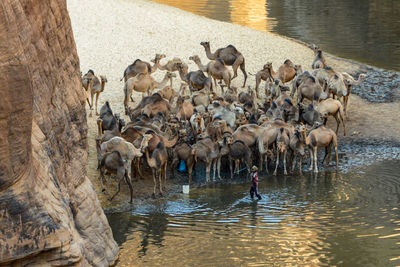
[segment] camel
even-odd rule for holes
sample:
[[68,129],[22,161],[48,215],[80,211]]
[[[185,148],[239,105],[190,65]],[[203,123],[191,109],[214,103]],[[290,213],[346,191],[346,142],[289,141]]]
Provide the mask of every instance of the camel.
[[256,142],[259,135],[264,128],[258,125],[254,124],[246,124],[248,125],[243,125],[237,128],[235,131],[232,136],[234,141],[239,140],[243,141],[243,142],[249,147],[253,146]]
[[129,78],[134,77],[138,74],[145,74],[149,73],[150,74],[156,71],[160,66],[160,61],[161,59],[167,57],[163,54],[156,54],[155,58],[151,61],[155,64],[151,67],[150,63],[137,59],[130,65],[124,70],[123,78],[119,79],[121,82],[124,78],[124,83],[125,81],[126,83]]
[[190,120],[190,119],[194,112],[194,108],[192,104],[190,102],[186,101],[185,101],[183,97],[178,97],[177,102],[175,108],[176,117],[180,120],[182,119],[185,120]]
[[333,116],[337,122],[336,135],[338,134],[339,127],[340,123],[340,119],[342,121],[343,125],[344,136],[346,136],[345,117],[343,106],[341,102],[335,99],[330,98],[321,101],[316,108],[316,110],[320,113],[322,118],[324,118],[324,124],[326,125],[327,120],[328,116]]
[[[203,65],[198,55],[194,55],[194,56],[189,57],[189,60],[193,60],[198,66],[201,71],[206,72],[213,78],[215,88],[217,87],[216,80],[223,80],[228,88],[230,88],[231,79],[231,74],[229,70],[226,66],[224,61],[220,58],[216,58],[215,60],[210,61],[207,65]],[[221,90],[223,94],[224,92],[223,87],[221,84]]]
[[367,76],[366,74],[360,74],[358,80],[355,80],[352,76],[347,73],[343,72],[345,73],[342,73],[343,78],[348,91],[348,93],[347,95],[343,97],[344,109],[345,116],[347,117],[347,106],[348,102],[351,92],[353,86],[360,86],[362,82]]
[[233,86],[229,88],[224,92],[223,97],[225,101],[231,104],[234,102],[238,101],[237,90],[237,88]]
[[102,128],[102,124],[103,120],[99,118],[97,121],[98,127],[100,131],[101,129],[101,134],[99,134],[101,142],[105,142],[116,136],[121,136],[121,131],[123,126],[125,126],[125,124],[124,120],[120,118],[119,114],[115,114],[114,117],[116,121],[115,127],[114,127],[110,130],[105,130],[103,133]]
[[322,99],[325,99],[329,96],[324,92],[323,92],[322,88],[320,85],[313,76],[310,75],[301,82],[297,89],[298,93],[298,99],[297,103],[301,103],[302,102],[304,98],[306,98],[311,101],[318,101]]
[[254,103],[255,101],[254,89],[253,91],[249,85],[248,88],[247,92],[245,91],[239,93],[238,98],[239,102],[243,104],[247,102],[251,102]]
[[284,62],[279,68],[277,72],[274,71],[272,67],[272,63],[270,62],[266,63],[263,67],[263,69],[256,73],[256,89],[257,98],[259,98],[259,93],[258,88],[261,81],[261,80],[268,81],[266,80],[272,81],[276,79],[278,79],[284,83],[291,81],[301,69],[301,65],[295,65],[288,59],[284,61]]
[[147,117],[152,118],[158,114],[160,113],[164,115],[166,117],[168,116],[171,110],[171,106],[167,100],[163,99],[154,103],[147,104],[142,110],[142,114],[146,115]]
[[325,57],[323,56],[322,51],[317,48],[313,51],[315,52],[315,57],[312,64],[312,69],[314,69],[323,68],[327,66]]
[[211,53],[210,48],[210,43],[208,42],[203,42],[199,43],[204,47],[206,54],[207,58],[211,60],[215,60],[218,58],[222,59],[226,66],[232,66],[233,71],[235,75],[230,79],[232,80],[236,78],[237,76],[237,70],[239,66],[244,76],[244,82],[242,87],[244,88],[246,84],[247,76],[247,74],[245,68],[245,60],[243,56],[234,46],[230,45],[224,48],[220,48],[218,49],[213,53]]
[[204,119],[201,113],[197,112],[192,115],[190,119],[190,123],[194,134],[196,135],[206,131],[204,120]]
[[306,132],[306,128],[303,124],[299,124],[301,125],[295,129],[294,133],[291,133],[290,137],[288,138],[290,139],[289,143],[289,147],[292,152],[292,168],[291,170],[293,173],[296,166],[296,161],[298,154],[299,156],[299,172],[302,173],[302,160],[305,155],[305,144]]
[[157,196],[156,195],[157,183],[157,176],[159,180],[159,190],[162,197],[163,192],[166,188],[167,168],[168,158],[168,154],[164,143],[160,141],[155,148],[152,153],[151,158],[149,154],[149,149],[146,145],[146,138],[144,142],[142,148],[142,152],[145,153],[146,159],[152,171],[153,180],[154,184],[153,193],[153,197]]
[[[142,113],[142,109],[148,104],[153,104],[164,99],[162,97],[159,93],[154,93],[153,95],[142,98],[138,105],[134,108],[132,109],[128,107],[125,108],[125,115],[129,115],[130,117],[136,118]],[[134,121],[132,118],[131,119],[131,121]]]
[[326,66],[323,68],[314,69],[311,74],[313,75],[322,87],[325,92],[327,91],[327,88],[329,80],[335,75],[340,75],[338,76],[342,77],[340,73],[336,72],[333,68],[329,66]]
[[[109,198],[110,202],[120,191],[120,184],[123,179],[129,185],[130,195],[130,203],[134,202],[133,201],[133,189],[130,177],[129,176],[129,172],[123,159],[119,151],[113,151],[100,156],[98,169],[100,170],[100,174],[99,178],[101,186],[102,192],[106,193],[103,182],[104,178],[105,172],[106,171],[111,174],[116,174],[118,182],[117,190],[115,194]],[[98,155],[102,154],[100,147],[100,140],[96,140],[96,147]]]
[[298,120],[300,123],[304,123],[309,125],[314,127],[315,123],[321,123],[322,125],[322,121],[320,113],[315,109],[313,104],[310,104],[307,106],[302,103],[300,103],[298,104],[299,112],[299,116]]
[[188,175],[188,179],[189,185],[192,181],[192,175],[193,169],[197,160],[196,155],[196,151],[188,143],[184,142],[175,146],[174,150],[174,154],[171,166],[173,171],[173,176],[175,176],[175,171],[176,167],[180,160],[184,160],[187,167]]
[[218,144],[214,143],[209,137],[206,137],[202,139],[197,141],[192,147],[196,153],[197,159],[202,161],[205,162],[206,166],[206,182],[210,182],[210,177],[211,165],[213,165],[213,179],[215,182],[216,178],[216,174],[217,160],[219,156],[219,148]]
[[177,65],[179,73],[181,80],[187,82],[189,86],[189,88],[191,92],[200,90],[204,88],[208,91],[212,91],[212,83],[211,78],[206,77],[202,71],[201,70],[189,72],[188,74],[187,68],[183,67],[185,66],[180,63],[177,63]]
[[315,171],[313,172],[318,173],[317,158],[317,151],[318,147],[325,147],[325,155],[323,161],[323,163],[327,155],[328,156],[327,165],[329,164],[331,157],[331,147],[333,143],[335,151],[336,159],[336,168],[338,168],[338,160],[337,141],[337,137],[335,133],[330,129],[324,126],[320,126],[310,131],[310,132],[306,138],[306,144],[310,149],[311,164],[310,171]]
[[335,74],[328,82],[328,94],[332,93],[333,98],[336,99],[336,97],[339,98],[343,97],[341,96],[346,96],[348,95],[348,91],[343,79],[342,75]]
[[278,129],[274,127],[271,127],[267,128],[262,128],[262,129],[257,137],[257,142],[259,154],[259,171],[261,172],[263,169],[263,162],[265,162],[266,166],[266,171],[268,174],[268,156],[273,156],[273,153],[269,148],[274,144],[278,134]]
[[[96,96],[95,111],[97,117],[99,114],[97,110],[98,100],[98,99],[101,93],[104,91],[105,85],[107,83],[107,79],[104,75],[99,75],[100,79],[96,76],[94,74],[92,70],[93,75],[90,77],[85,78],[88,82],[87,86],[87,90],[90,92],[91,98],[91,104],[89,104],[91,110],[93,109],[93,99],[95,94]],[[87,97],[87,102],[89,103],[89,101]],[[89,72],[91,71],[90,69]]]
[[193,92],[192,97],[192,102],[193,104],[196,108],[201,105],[201,106],[206,107],[210,104],[211,100],[210,93],[208,90],[204,89],[201,89],[203,90]]
[[236,114],[228,109],[222,106],[218,101],[214,101],[213,103],[208,106],[208,111],[212,112],[213,114],[213,119],[219,117],[224,120],[226,121],[227,125],[228,125],[233,129],[235,128]]
[[155,88],[161,88],[165,86],[166,82],[171,78],[177,76],[173,73],[167,72],[161,82],[157,82],[153,77],[148,74],[140,74],[135,77],[130,78],[125,82],[124,89],[124,93],[125,97],[124,100],[124,104],[125,110],[128,106],[129,99],[133,101],[132,96],[133,90],[143,93],[143,95],[145,91],[149,97]]
[[[108,130],[112,131],[113,129],[121,127],[125,125],[125,122],[121,119],[119,115],[115,114],[113,114],[111,107],[108,101],[106,101],[106,103],[101,107],[100,111],[100,115],[98,119],[97,118],[98,131],[98,135],[100,136],[102,135],[104,131]],[[119,124],[117,127],[117,122]]]
[[285,175],[287,175],[286,162],[286,158],[289,147],[290,140],[289,139],[290,132],[286,129],[284,128],[280,128],[276,139],[277,150],[276,151],[276,164],[275,169],[273,175],[277,175],[277,170],[279,165],[279,161],[280,153],[283,153],[284,174]]
[[170,104],[172,104],[173,100],[174,99],[178,97],[180,95],[170,86],[165,86],[165,87],[157,92],[158,94],[159,92],[160,96],[169,101]]
[[228,154],[230,171],[231,179],[233,179],[233,173],[232,162],[233,160],[237,161],[241,161],[245,164],[248,173],[247,178],[250,174],[250,169],[252,165],[252,153],[250,149],[243,141],[239,140],[234,141],[232,137],[233,136],[229,136],[223,139],[228,148]]

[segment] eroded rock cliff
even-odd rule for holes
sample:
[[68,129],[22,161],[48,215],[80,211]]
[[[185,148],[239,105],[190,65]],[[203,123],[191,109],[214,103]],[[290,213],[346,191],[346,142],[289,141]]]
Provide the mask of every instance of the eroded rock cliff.
[[118,247],[113,239],[111,230],[91,184],[86,175],[87,153],[87,126],[84,105],[84,93],[80,85],[79,62],[65,0],[1,0],[0,7],[0,264],[65,265],[92,265],[105,266],[113,262],[118,252]]

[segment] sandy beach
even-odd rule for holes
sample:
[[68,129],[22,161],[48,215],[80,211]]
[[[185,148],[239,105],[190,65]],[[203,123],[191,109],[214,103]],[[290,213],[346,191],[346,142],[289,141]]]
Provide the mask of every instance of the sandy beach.
[[[120,80],[127,65],[131,64],[137,58],[148,61],[154,57],[156,53],[164,53],[167,57],[160,62],[164,65],[168,60],[178,56],[189,64],[189,70],[197,70],[197,66],[193,62],[188,60],[189,56],[198,54],[203,62],[208,62],[200,42],[209,40],[212,50],[232,44],[244,55],[246,62],[246,71],[254,74],[268,61],[273,62],[273,68],[277,69],[285,59],[290,59],[296,64],[301,64],[304,70],[310,70],[313,57],[313,51],[305,45],[274,34],[269,34],[238,25],[217,21],[202,17],[168,6],[148,1],[139,0],[135,1],[121,0],[95,0],[89,1],[67,0],[68,8],[72,23],[82,73],[86,73],[88,69],[93,69],[97,75],[102,74],[107,76],[108,82],[99,100],[99,107],[108,99],[115,113],[123,114],[123,84]],[[399,142],[400,124],[393,114],[400,113],[400,105],[396,103],[371,103],[352,94],[349,103],[349,118],[347,122],[347,128],[350,136],[344,139],[340,137],[339,142],[365,141],[373,143],[380,142]],[[93,112],[93,117],[88,116],[89,132],[89,161],[88,172],[93,181],[97,180],[98,174],[96,168],[97,164],[94,138],[97,134],[96,117]],[[352,73],[357,73],[361,71],[358,65],[332,57],[328,57],[328,63],[337,70]],[[235,86],[240,87],[243,81],[243,74],[238,70],[239,77],[231,82]],[[159,82],[164,75],[164,71],[155,71],[154,76]],[[249,76],[248,85],[255,87],[255,76]],[[174,83],[176,91],[180,83],[178,77]],[[103,206],[109,205],[102,198],[99,194]],[[139,100],[140,95],[134,92],[134,97]]]

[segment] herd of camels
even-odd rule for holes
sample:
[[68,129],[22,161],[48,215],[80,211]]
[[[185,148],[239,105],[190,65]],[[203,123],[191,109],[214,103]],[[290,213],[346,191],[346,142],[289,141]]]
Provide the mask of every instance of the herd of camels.
[[[159,62],[167,56],[158,53],[150,63],[138,59],[126,68],[123,74],[124,105],[125,113],[131,120],[126,123],[120,115],[113,113],[108,100],[100,109],[98,114],[97,105],[98,97],[104,90],[107,80],[105,76],[97,77],[91,69],[82,78],[82,84],[87,93],[87,102],[93,110],[93,99],[96,94],[95,106],[98,128],[98,135],[96,142],[100,180],[103,192],[107,192],[102,184],[106,174],[117,176],[118,187],[111,200],[119,193],[121,181],[125,181],[131,190],[130,202],[133,198],[132,177],[143,178],[143,170],[146,163],[151,170],[154,182],[153,196],[157,195],[157,186],[161,195],[166,191],[166,184],[168,165],[174,175],[178,165],[185,164],[190,184],[196,165],[205,166],[205,180],[209,183],[211,170],[213,170],[212,180],[221,179],[221,166],[229,166],[230,177],[246,169],[249,174],[253,160],[258,160],[259,170],[268,173],[270,165],[274,165],[274,176],[283,160],[283,173],[287,175],[287,162],[291,164],[291,172],[295,171],[296,165],[301,173],[307,149],[310,156],[310,171],[318,172],[317,148],[325,148],[325,154],[322,163],[330,164],[332,146],[335,150],[336,166],[338,168],[337,134],[341,123],[345,137],[348,100],[353,86],[360,85],[366,74],[360,74],[358,80],[346,73],[336,71],[328,65],[324,56],[317,46],[313,46],[315,57],[312,63],[312,71],[303,71],[301,65],[296,65],[288,59],[275,71],[271,62],[266,63],[255,75],[255,88],[250,87],[240,92],[231,82],[236,78],[239,66],[244,76],[243,88],[247,84],[247,75],[244,56],[232,45],[218,49],[212,54],[209,42],[201,42],[209,62],[203,64],[198,56],[194,55],[189,58],[198,66],[198,70],[189,71],[186,63],[178,58],[171,59],[164,66]],[[325,126],[330,115],[338,122],[335,131]],[[158,83],[151,74],[158,70],[165,71],[164,78]],[[141,100],[135,107],[131,107],[133,101],[132,95],[135,92],[143,94]],[[173,88],[173,81],[177,76],[174,72],[178,72],[181,82],[178,91]],[[265,81],[264,92],[260,90],[261,81]],[[199,166],[197,173],[202,173]],[[232,74],[229,65],[234,70]]]

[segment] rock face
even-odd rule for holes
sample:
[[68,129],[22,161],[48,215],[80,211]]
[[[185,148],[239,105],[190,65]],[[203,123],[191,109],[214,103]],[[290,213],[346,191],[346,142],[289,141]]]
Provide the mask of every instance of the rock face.
[[107,266],[114,261],[118,252],[118,247],[113,238],[112,233],[93,188],[86,175],[87,155],[87,127],[84,98],[84,92],[80,84],[80,75],[79,62],[65,0],[1,0],[0,9],[0,264],[33,265],[88,265]]

